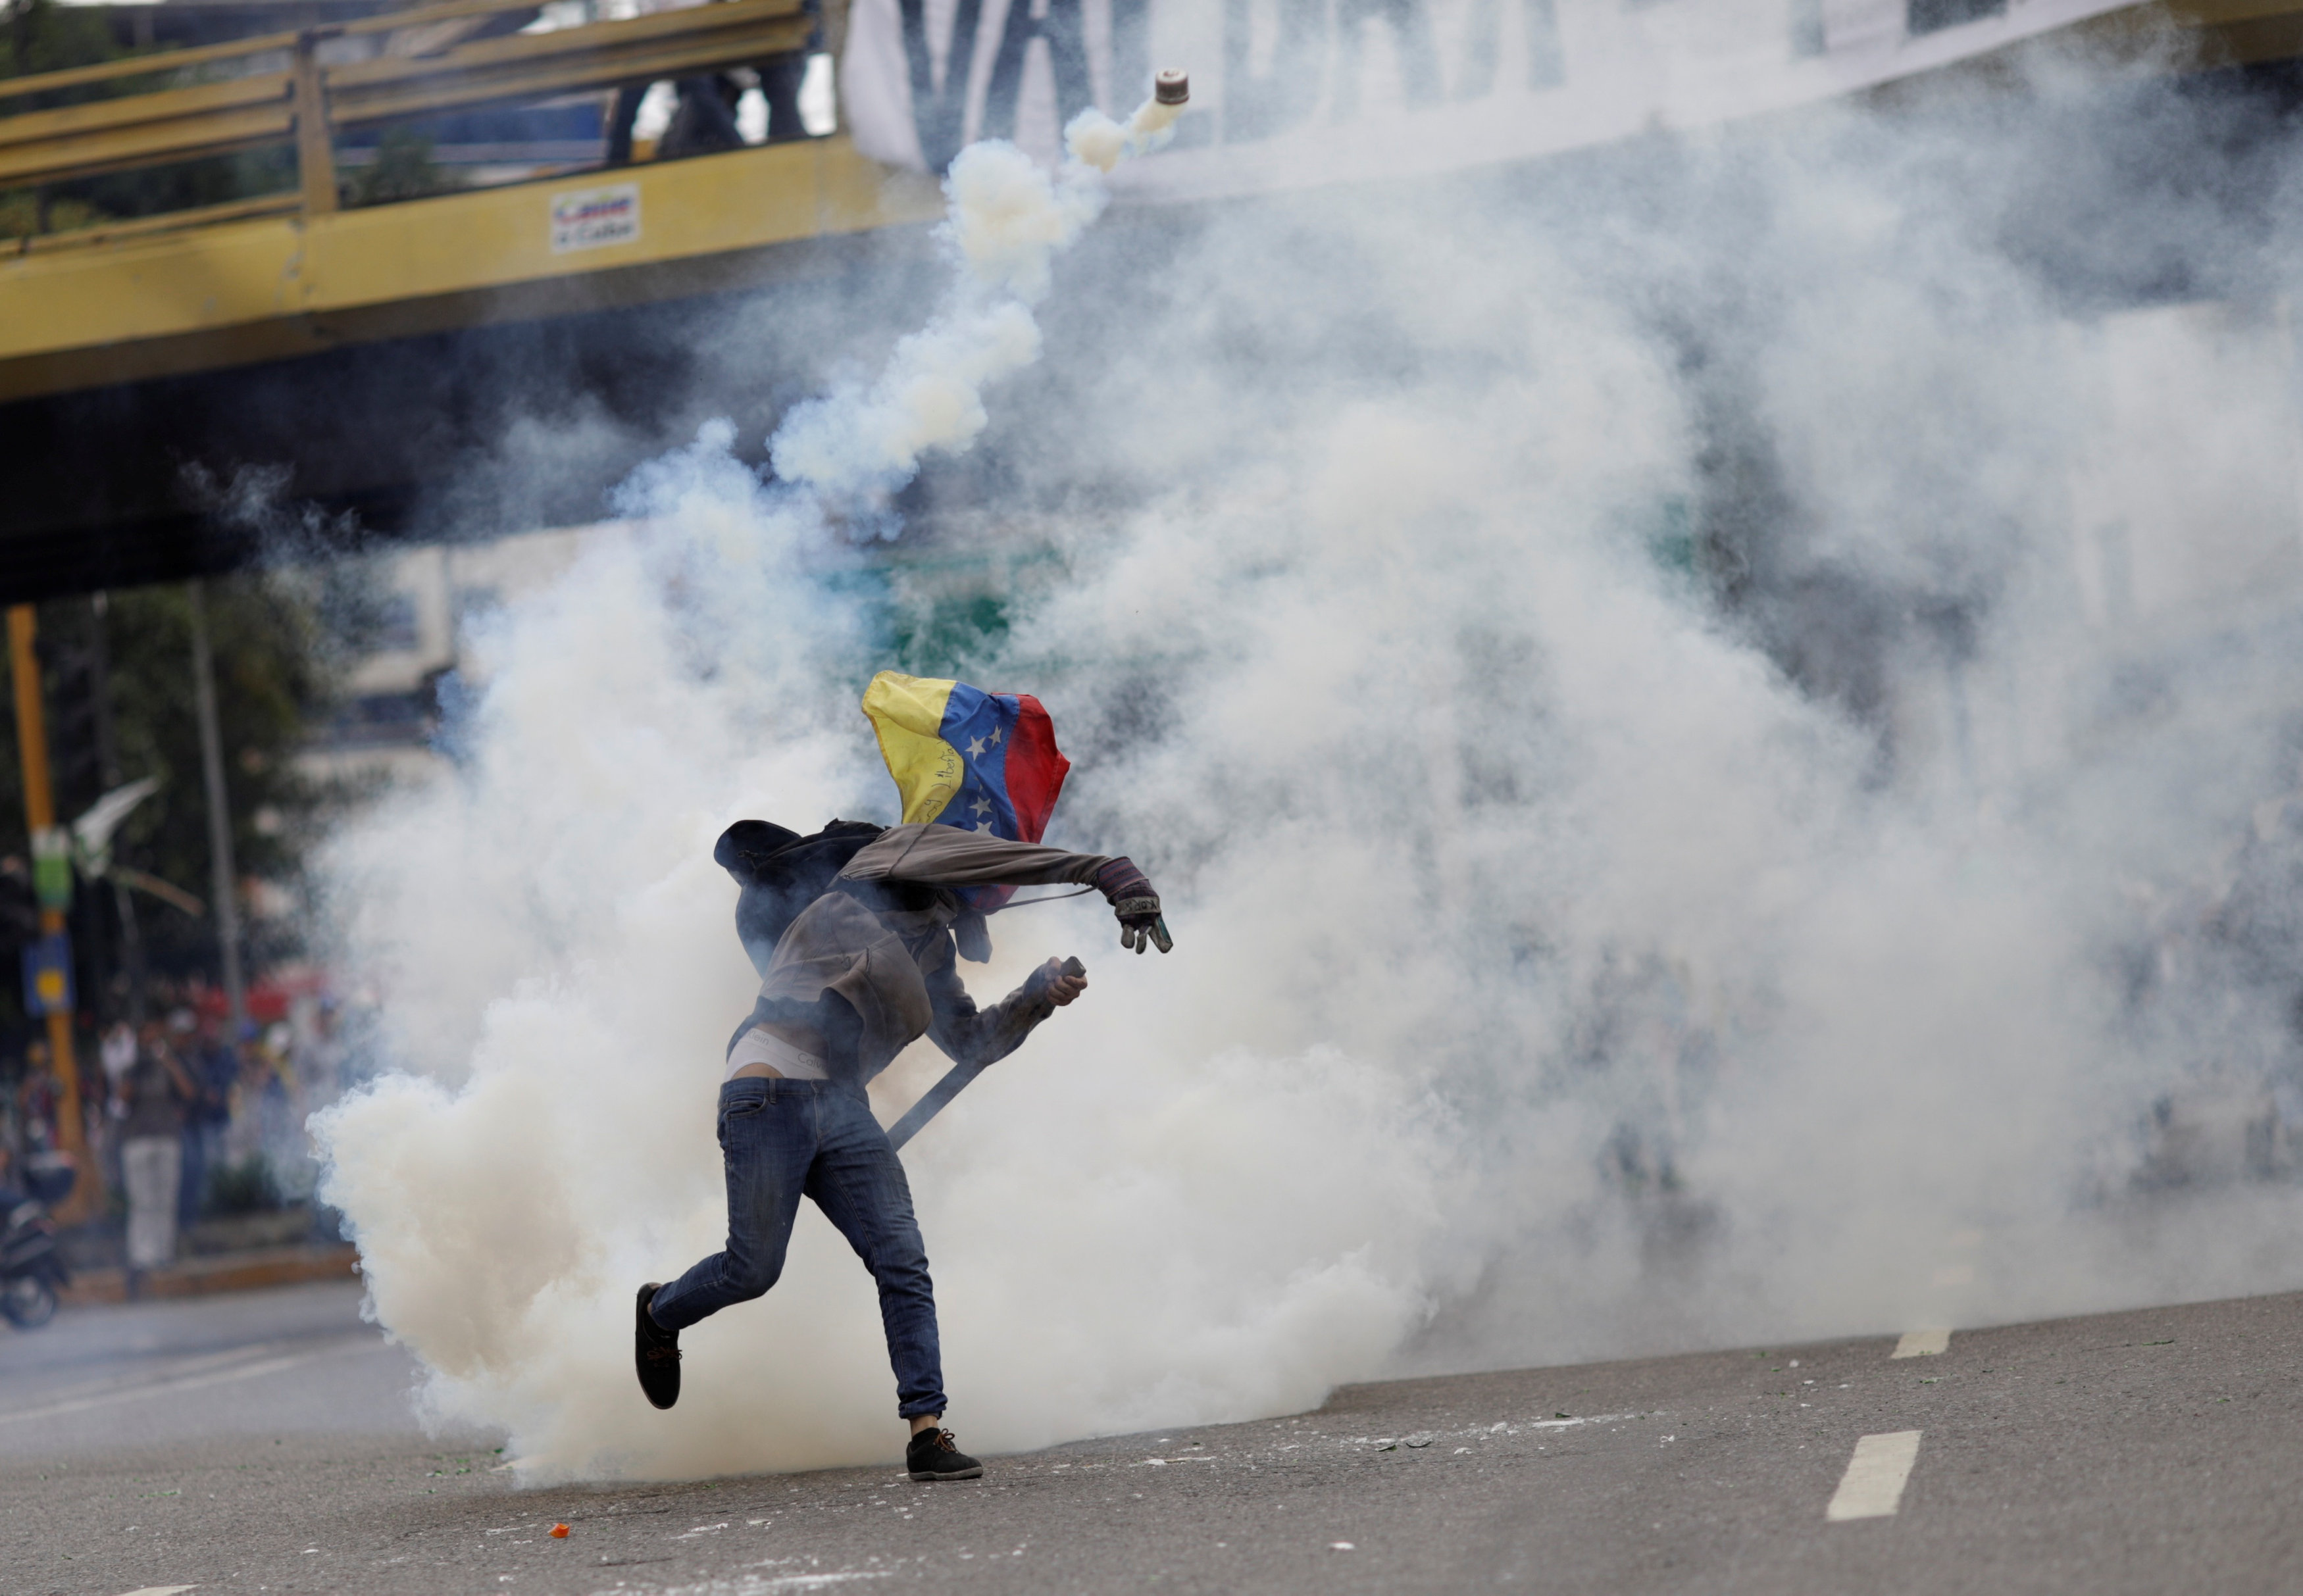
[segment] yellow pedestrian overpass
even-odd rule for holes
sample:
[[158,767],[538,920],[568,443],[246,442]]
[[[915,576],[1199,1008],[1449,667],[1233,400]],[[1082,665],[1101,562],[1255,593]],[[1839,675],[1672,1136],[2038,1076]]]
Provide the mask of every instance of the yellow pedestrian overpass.
[[[188,477],[264,467],[284,492],[388,532],[485,531],[595,519],[609,485],[715,414],[765,421],[811,377],[807,351],[860,329],[917,324],[926,229],[941,207],[932,181],[867,161],[843,133],[349,208],[339,198],[338,154],[347,142],[398,124],[714,72],[844,42],[845,0],[734,0],[538,31],[539,0],[452,0],[316,27],[0,81],[0,194],[214,157],[293,148],[278,190],[219,205],[0,241],[0,601],[188,575],[250,559],[269,533],[226,526]],[[2075,31],[2113,52],[2185,43],[2162,58],[2243,65],[2303,56],[2303,0],[2161,0],[2096,18]],[[502,469],[523,427],[598,444],[560,448],[549,470]],[[496,450],[475,478],[518,484],[499,505],[457,498],[468,453]],[[745,293],[771,281],[786,287],[767,305]],[[1951,70],[1988,78],[1989,59]]]
[[[866,161],[839,135],[354,209],[340,207],[334,148],[341,135],[432,115],[708,71],[803,49],[815,23],[797,0],[740,0],[551,31],[471,38],[494,15],[536,12],[535,0],[459,0],[324,29],[264,37],[0,83],[0,103],[23,103],[97,84],[148,85],[145,91],[0,117],[0,190],[294,143],[299,187],[238,203],[10,240],[0,271],[0,403],[495,321],[647,302],[757,281],[780,247],[933,219],[939,206],[932,182]],[[397,48],[338,64],[325,59],[332,39],[385,38]]]
[[[457,0],[321,27],[0,82],[0,191],[291,143],[299,160],[296,188],[229,205],[8,240],[0,249],[0,402],[307,354],[469,324],[658,300],[761,280],[788,246],[933,220],[939,199],[931,181],[866,161],[843,135],[349,210],[340,207],[334,152],[341,136],[423,117],[711,71],[806,48],[817,22],[797,0],[737,0],[540,32],[490,33],[490,26],[535,16],[538,0]],[[2195,57],[2242,64],[2303,54],[2303,0],[2165,0],[2094,20],[2081,29],[2118,48],[2173,29],[2201,46]],[[20,109],[79,89],[136,90],[47,109]],[[839,50],[846,7],[834,0],[822,18],[825,48]],[[373,51],[359,60],[330,60],[349,44]]]

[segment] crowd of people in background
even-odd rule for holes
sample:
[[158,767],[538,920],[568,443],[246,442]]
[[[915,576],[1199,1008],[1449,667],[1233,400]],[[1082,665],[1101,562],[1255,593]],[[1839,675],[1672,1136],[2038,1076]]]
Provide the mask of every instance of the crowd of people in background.
[[[305,1121],[340,1095],[345,1083],[336,1004],[314,992],[271,1004],[278,1018],[243,1021],[235,1036],[221,993],[199,984],[178,988],[155,985],[141,1024],[116,1017],[78,1059],[85,1144],[104,1177],[111,1216],[124,1229],[124,1259],[131,1277],[174,1262],[184,1229],[205,1218],[308,1203],[317,1173]],[[0,1165],[19,1166],[27,1155],[61,1145],[57,1129],[60,1093],[47,1043],[35,1039],[24,1046],[17,1080],[0,1116]]]

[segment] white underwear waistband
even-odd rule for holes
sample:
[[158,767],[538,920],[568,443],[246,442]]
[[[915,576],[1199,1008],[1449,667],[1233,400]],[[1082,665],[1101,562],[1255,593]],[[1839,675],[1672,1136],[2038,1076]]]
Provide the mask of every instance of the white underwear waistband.
[[724,1079],[733,1079],[739,1070],[755,1063],[766,1063],[786,1079],[828,1079],[828,1071],[822,1058],[795,1047],[761,1025],[756,1025],[746,1032],[729,1054]]

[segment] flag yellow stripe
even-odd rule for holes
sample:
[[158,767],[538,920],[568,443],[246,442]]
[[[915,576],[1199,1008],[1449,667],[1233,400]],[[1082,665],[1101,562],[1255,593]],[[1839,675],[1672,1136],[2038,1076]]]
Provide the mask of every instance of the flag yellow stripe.
[[936,819],[962,785],[965,771],[957,752],[939,735],[954,681],[915,677],[885,670],[873,676],[863,698],[862,708],[873,723],[886,765],[897,784],[903,804],[901,819],[904,824],[929,823]]

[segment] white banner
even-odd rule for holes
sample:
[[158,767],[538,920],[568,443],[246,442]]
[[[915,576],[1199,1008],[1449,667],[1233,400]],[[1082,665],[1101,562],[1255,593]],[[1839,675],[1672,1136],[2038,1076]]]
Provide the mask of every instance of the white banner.
[[1003,136],[1052,161],[1061,122],[1092,103],[1122,117],[1147,94],[1153,70],[1177,66],[1190,72],[1193,105],[1167,152],[1122,166],[1114,185],[1143,197],[1197,197],[1364,178],[1399,177],[1539,155],[1657,129],[1691,129],[1828,97],[1976,55],[2130,4],[2132,0],[854,0],[840,83],[858,147],[889,164],[939,171],[966,141]]

